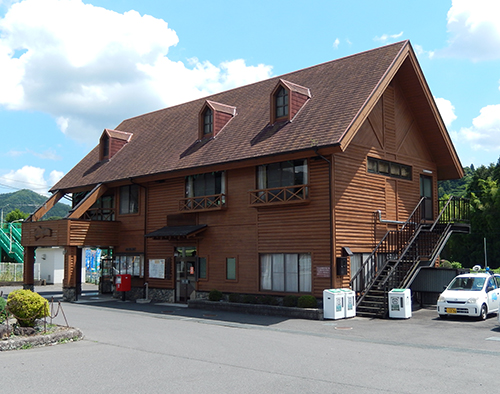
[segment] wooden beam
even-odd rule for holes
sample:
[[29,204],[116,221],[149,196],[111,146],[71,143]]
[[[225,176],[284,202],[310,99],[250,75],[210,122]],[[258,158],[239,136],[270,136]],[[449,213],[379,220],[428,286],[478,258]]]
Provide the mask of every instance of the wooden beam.
[[108,188],[103,184],[98,184],[67,216],[65,217],[68,219],[79,219],[98,199],[105,193]]
[[25,220],[28,221],[34,222],[38,221],[65,195],[65,193],[59,190],[58,190],[41,206],[32,214]]

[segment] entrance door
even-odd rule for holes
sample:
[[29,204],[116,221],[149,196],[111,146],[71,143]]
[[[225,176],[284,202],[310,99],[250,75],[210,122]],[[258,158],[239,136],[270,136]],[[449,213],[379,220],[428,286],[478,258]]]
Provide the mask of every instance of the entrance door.
[[196,280],[195,275],[196,251],[196,247],[190,246],[192,247],[179,247],[175,248],[176,284],[176,290],[175,301],[181,303],[187,303],[188,300],[194,298],[195,294],[195,286]]
[[431,220],[433,219],[433,204],[432,181],[432,177],[428,176],[420,175],[420,193],[421,197],[425,197],[425,200],[423,204],[422,219]]

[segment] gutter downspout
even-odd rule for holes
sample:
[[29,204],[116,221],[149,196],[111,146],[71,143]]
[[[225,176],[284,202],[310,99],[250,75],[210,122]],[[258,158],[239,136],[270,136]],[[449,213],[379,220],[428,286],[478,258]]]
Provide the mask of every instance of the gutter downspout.
[[332,190],[332,171],[331,167],[332,165],[331,161],[326,158],[318,153],[318,149],[317,145],[314,149],[315,154],[320,158],[328,163],[329,188],[329,213],[330,241],[329,239],[330,245],[330,288],[333,288],[333,256],[334,252],[333,239],[333,213]]

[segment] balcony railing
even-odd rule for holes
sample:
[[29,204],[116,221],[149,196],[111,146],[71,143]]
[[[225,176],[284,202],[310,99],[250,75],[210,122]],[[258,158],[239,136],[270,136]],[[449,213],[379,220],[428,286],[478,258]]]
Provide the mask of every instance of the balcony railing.
[[277,204],[300,203],[308,201],[308,185],[294,185],[284,187],[265,189],[250,191],[250,205],[255,206],[261,206],[267,204]]
[[198,211],[218,210],[222,210],[226,205],[226,201],[225,194],[218,194],[216,195],[202,196],[186,198],[179,200],[179,210],[183,212]]
[[113,208],[90,208],[82,215],[81,219],[87,220],[100,221],[114,221],[115,219],[115,209]]

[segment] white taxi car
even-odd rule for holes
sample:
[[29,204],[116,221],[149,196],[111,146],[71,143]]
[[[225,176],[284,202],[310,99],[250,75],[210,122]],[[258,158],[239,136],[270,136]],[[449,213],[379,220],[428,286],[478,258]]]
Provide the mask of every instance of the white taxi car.
[[437,311],[440,317],[443,318],[450,315],[473,316],[479,317],[484,320],[491,313],[498,312],[500,299],[500,275],[492,275],[488,273],[471,273],[456,276],[441,295],[439,296],[437,304]]

